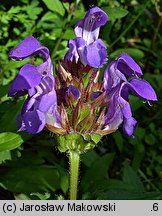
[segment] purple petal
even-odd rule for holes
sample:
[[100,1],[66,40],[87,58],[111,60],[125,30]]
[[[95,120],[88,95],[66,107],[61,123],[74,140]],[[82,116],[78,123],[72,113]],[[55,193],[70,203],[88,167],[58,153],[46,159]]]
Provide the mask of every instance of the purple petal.
[[[55,81],[53,76],[49,75],[45,76],[44,76],[39,85],[35,87],[35,89],[36,93],[32,96],[35,98],[37,98],[38,101],[40,101],[39,98],[40,100],[42,96],[49,93],[50,92],[54,89],[54,85]],[[30,94],[34,93],[34,90],[30,92]]]
[[129,118],[133,115],[132,114],[129,102],[126,101],[126,100],[119,96],[118,100],[120,108],[121,108],[123,115],[125,118]]
[[136,78],[132,78],[130,81],[130,84],[128,84],[130,89],[137,95],[142,98],[148,100],[157,101],[157,97],[155,92],[151,85],[145,80],[141,80]]
[[12,83],[10,87],[10,89],[8,93],[9,96],[19,96],[20,91],[23,92],[25,91],[23,90],[27,90],[34,87],[40,83],[41,79],[41,74],[39,74],[34,66],[30,64],[25,64],[20,70],[14,81]]
[[126,118],[124,119],[123,130],[124,134],[128,136],[133,136],[137,122],[133,117],[129,117],[131,118]]
[[40,54],[43,56],[44,60],[47,60],[49,57],[49,52],[48,48],[45,47],[40,45],[39,41],[32,36],[30,36],[26,38],[15,47],[10,53],[10,58],[16,60],[20,60],[24,59],[33,55]]
[[53,72],[53,66],[51,60],[51,59],[49,56],[46,61],[36,67],[38,72],[43,76],[49,74],[51,74],[52,76]]
[[105,25],[108,19],[108,17],[106,13],[98,7],[97,6],[93,6],[87,13],[84,19],[85,20],[87,21],[89,18],[90,23],[93,19],[94,24],[93,25],[92,31],[94,29],[102,26]]
[[45,114],[39,111],[40,110],[35,110],[30,112],[30,111],[25,113],[23,116],[23,118],[27,132],[28,132],[32,134],[38,133],[43,130],[43,129],[45,125]]
[[30,99],[26,100],[25,107],[24,106],[25,111],[28,111],[34,109],[38,109],[42,112],[47,112],[51,105],[56,104],[57,100],[56,99],[56,94],[54,88],[54,78],[55,77],[47,75],[49,76],[44,77],[41,81],[39,85],[37,85],[34,89],[30,89],[29,91]]
[[107,14],[98,7],[95,6],[89,10],[83,20],[81,20],[76,24],[75,28],[75,32],[77,37],[83,37],[83,39],[87,42],[87,46],[88,45],[93,42],[97,39],[99,34],[99,30],[101,26],[105,25],[106,21],[107,23],[108,18]]
[[122,123],[123,121],[123,115],[121,111],[120,107],[117,107],[114,114],[110,120],[109,118],[109,121],[107,125],[107,129],[112,130],[117,130]]
[[114,130],[118,128],[122,122],[123,120],[123,115],[121,111],[121,109],[119,105],[117,100],[118,96],[118,94],[116,91],[113,96],[111,98],[107,114],[106,113],[105,121],[106,129]]
[[64,58],[65,61],[71,61],[71,63],[74,59],[77,64],[79,57],[78,49],[86,44],[85,43],[85,42],[83,38],[80,38],[78,37],[73,40],[69,40],[68,44],[69,50],[66,54]]
[[107,53],[105,44],[99,39],[97,40],[93,43],[89,45],[84,47],[83,52],[84,60],[89,66],[99,68],[103,66],[103,64],[105,64],[107,60]]
[[37,90],[36,92],[36,88],[32,88],[28,90],[28,94],[31,98],[35,93],[36,95]]
[[100,96],[103,92],[99,91],[95,92],[93,92],[92,95],[91,100],[94,100]]
[[80,95],[80,92],[78,88],[72,85],[69,85],[67,88],[65,93],[66,93],[69,98],[71,94],[75,97],[76,100],[79,99]]
[[39,104],[39,108],[38,108],[40,111],[45,113],[46,112],[47,112],[52,105],[56,105],[57,103],[56,93],[54,90],[50,92],[49,93],[42,96]]
[[117,59],[117,69],[121,71],[123,73],[129,76],[140,76],[142,75],[142,71],[140,67],[128,54],[124,53],[120,55]]
[[115,88],[120,85],[122,81],[127,81],[125,75],[123,75],[120,71],[116,69],[116,61],[112,61],[106,69],[105,68],[103,80],[104,89],[108,91],[109,92],[110,92]]
[[35,49],[35,53],[34,51],[31,55],[40,54],[42,55],[45,61],[49,59],[50,59],[51,62],[51,60],[49,55],[49,51],[47,47],[42,46],[36,50]]
[[84,20],[79,20],[76,24],[74,30],[77,37],[81,37],[82,39],[83,35],[83,32]]
[[30,36],[26,38],[15,47],[10,53],[10,58],[17,60],[23,59],[29,56],[33,53],[36,51],[34,50],[36,50],[41,47],[41,46],[38,40],[33,37],[34,36]]
[[25,124],[23,120],[21,115],[18,115],[16,119],[16,123],[18,128],[18,132],[26,130]]
[[46,114],[45,113],[46,117],[46,124],[48,124],[55,127],[60,128],[61,128],[61,117],[57,109],[57,106],[53,105],[55,106],[50,107],[50,108]]
[[21,115],[25,114],[28,110],[28,105],[30,101],[30,98],[27,98],[24,103],[21,110]]
[[106,115],[105,122],[105,124],[108,124],[114,121],[115,118],[116,120],[116,117],[115,117],[118,112],[119,115],[119,117],[121,112],[122,114],[121,109],[118,102],[118,91],[116,91],[112,96],[110,100],[108,111]]

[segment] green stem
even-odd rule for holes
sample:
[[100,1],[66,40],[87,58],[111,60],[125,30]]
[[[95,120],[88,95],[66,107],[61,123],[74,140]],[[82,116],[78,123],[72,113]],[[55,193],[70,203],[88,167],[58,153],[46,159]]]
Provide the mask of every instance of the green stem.
[[77,195],[78,181],[79,166],[80,156],[79,152],[71,150],[70,153],[69,158],[70,156],[69,160],[70,158],[70,200],[75,200],[77,199]]

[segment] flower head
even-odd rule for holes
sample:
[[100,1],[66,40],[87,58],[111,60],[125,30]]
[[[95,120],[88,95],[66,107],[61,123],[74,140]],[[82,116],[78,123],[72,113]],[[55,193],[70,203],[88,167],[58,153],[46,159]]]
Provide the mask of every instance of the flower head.
[[106,23],[108,18],[105,12],[95,6],[87,12],[85,17],[76,24],[75,29],[76,38],[68,43],[69,50],[66,54],[64,60],[58,64],[58,70],[55,79],[53,76],[53,68],[48,49],[40,44],[37,39],[31,36],[26,38],[11,51],[10,57],[15,60],[20,60],[40,54],[43,59],[43,63],[36,65],[32,63],[25,64],[20,70],[10,87],[8,95],[14,97],[22,96],[27,94],[27,98],[24,104],[21,112],[17,119],[19,131],[24,130],[34,134],[42,131],[44,127],[56,134],[66,135],[73,134],[77,134],[81,135],[89,141],[94,134],[103,135],[116,131],[122,124],[124,133],[129,136],[133,136],[137,122],[132,115],[131,108],[129,102],[129,93],[132,92],[139,97],[145,100],[156,101],[157,97],[155,91],[148,82],[139,78],[142,74],[141,68],[128,54],[124,53],[110,63],[105,70],[102,83],[99,82],[100,71],[95,72],[94,68],[100,68],[107,60],[106,46],[99,37],[99,33],[100,27]]
[[79,60],[84,66],[88,65],[91,67],[101,68],[106,62],[107,60],[107,54],[106,49],[107,49],[105,45],[100,38],[99,40],[98,38],[101,25],[102,27],[107,22],[108,18],[107,14],[99,8],[95,6],[94,7],[90,9],[82,20],[78,21],[75,27],[75,31],[76,37],[74,40],[69,40],[68,46],[70,50],[66,53],[65,57],[65,61],[74,61],[77,63]]

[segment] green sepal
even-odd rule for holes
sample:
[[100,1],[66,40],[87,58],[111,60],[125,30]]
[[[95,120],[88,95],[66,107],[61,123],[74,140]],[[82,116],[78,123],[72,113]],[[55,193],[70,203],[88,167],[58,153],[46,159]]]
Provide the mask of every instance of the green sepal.
[[97,144],[100,140],[102,136],[98,134],[86,134],[80,135],[82,134],[78,134],[74,133],[76,134],[61,135],[57,135],[55,136],[57,144],[57,148],[58,148],[60,152],[72,151],[78,151],[80,153],[85,152],[89,150],[92,150]]
[[83,78],[84,89],[86,89],[89,83],[90,78],[91,74],[92,73],[87,73]]

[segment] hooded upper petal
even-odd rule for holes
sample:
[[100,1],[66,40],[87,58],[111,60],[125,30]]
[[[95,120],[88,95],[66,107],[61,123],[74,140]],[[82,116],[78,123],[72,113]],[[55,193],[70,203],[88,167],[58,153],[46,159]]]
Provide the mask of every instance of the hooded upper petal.
[[95,6],[89,10],[83,20],[78,21],[75,27],[75,32],[77,37],[83,37],[83,39],[87,42],[87,46],[88,45],[93,42],[97,39],[98,39],[100,27],[104,25],[105,25],[106,21],[107,23],[108,18],[107,14],[102,10],[99,7]]
[[10,53],[10,58],[14,59],[15,60],[21,60],[26,58],[32,55],[34,55],[38,53],[42,54],[42,56],[43,56],[45,60],[49,57],[49,51],[46,47],[42,46],[41,45],[39,41],[32,36],[30,36],[26,38],[17,45]]
[[26,38],[22,41],[10,52],[10,56],[11,58],[16,60],[23,59],[29,56],[35,52],[35,50],[36,50],[41,47],[41,46],[38,40],[33,37],[34,36],[30,36]]
[[120,71],[124,74],[128,75],[129,76],[141,76],[143,74],[141,69],[139,65],[127,54],[126,53],[122,53],[117,59],[117,69]]
[[8,93],[9,96],[17,96],[22,95],[22,94],[24,91],[34,87],[40,83],[42,75],[37,72],[36,67],[30,64],[25,64],[20,70],[14,81],[12,83],[10,87],[10,89]]

